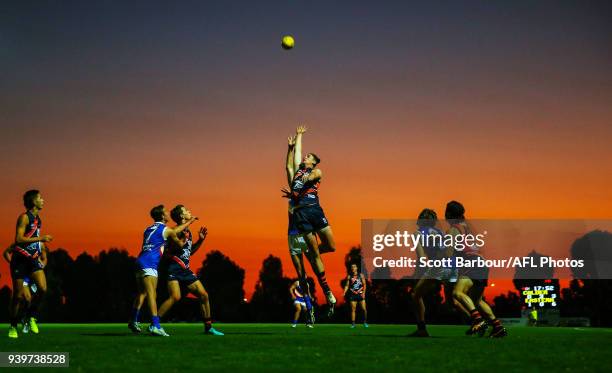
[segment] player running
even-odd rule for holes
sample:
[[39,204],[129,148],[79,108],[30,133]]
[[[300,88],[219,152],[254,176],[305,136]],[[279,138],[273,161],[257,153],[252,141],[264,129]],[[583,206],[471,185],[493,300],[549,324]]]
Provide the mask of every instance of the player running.
[[[212,327],[211,313],[208,293],[201,282],[195,275],[189,266],[190,262],[190,257],[202,246],[207,235],[207,231],[206,227],[201,227],[198,233],[198,240],[193,244],[192,234],[188,227],[177,234],[182,244],[178,244],[171,240],[168,244],[168,253],[167,282],[169,297],[161,305],[159,311],[159,317],[163,317],[171,308],[172,306],[182,298],[181,291],[181,285],[185,286],[187,290],[197,297],[200,301],[201,312],[203,317],[205,334],[220,336],[225,335]],[[171,211],[170,215],[177,227],[186,224],[192,217],[191,211],[186,208],[182,205],[177,205]]]
[[[471,326],[466,333],[469,335],[476,334],[480,336],[484,335],[489,324],[493,327],[489,336],[495,338],[503,337],[507,335],[507,331],[503,326],[500,320],[496,318],[487,302],[482,297],[488,281],[489,270],[488,267],[474,266],[476,267],[462,267],[459,272],[459,277],[455,286],[453,293],[454,298],[461,303],[469,311],[471,320]],[[465,210],[462,204],[456,201],[450,201],[446,207],[445,217],[450,225],[450,227],[447,233],[454,236],[471,234],[472,230],[465,218]],[[478,247],[472,246],[468,246],[462,250],[455,250],[456,255],[461,255],[467,260],[473,260],[482,257]],[[484,314],[487,320],[486,322],[480,312]],[[475,304],[477,304],[479,310],[477,310]]]
[[166,226],[168,220],[168,213],[163,205],[158,205],[151,209],[150,216],[154,220],[154,224],[150,226],[144,231],[142,248],[141,252],[136,260],[137,268],[136,276],[138,293],[134,302],[132,313],[132,317],[128,325],[129,329],[136,333],[141,333],[141,328],[138,320],[140,309],[146,297],[152,318],[152,322],[149,328],[149,332],[154,335],[163,336],[169,336],[160,325],[157,309],[156,296],[156,291],[158,276],[157,270],[167,239],[178,245],[182,245],[182,241],[178,238],[177,233],[181,232],[194,222],[198,218],[193,217],[185,223],[174,228],[170,228]]
[[[309,302],[305,303],[307,314],[308,324],[314,324],[315,319],[314,312],[310,299],[312,299],[309,285],[307,279],[306,272],[304,264],[303,253],[308,257],[312,267],[316,271],[316,260],[314,252],[309,252],[304,236],[300,234],[295,224],[293,213],[294,204],[293,200],[289,198],[288,215],[288,243],[290,256],[298,277],[300,288],[304,290],[304,295],[308,296]],[[286,169],[288,185],[290,189],[294,174],[294,160],[295,136],[288,137],[288,148],[286,160]],[[283,190],[288,198],[291,194],[287,190]]]
[[347,299],[350,303],[351,309],[351,328],[355,328],[356,312],[357,305],[358,303],[363,311],[363,324],[365,328],[369,327],[367,323],[367,313],[365,297],[366,291],[366,283],[365,276],[359,272],[357,264],[353,263],[350,267],[350,274],[348,275],[346,284],[344,288],[344,294],[346,294]]
[[[287,192],[292,204],[290,208],[298,233],[302,235],[308,248],[307,254],[319,283],[325,294],[329,308],[329,315],[333,314],[336,300],[330,288],[325,275],[325,268],[320,253],[331,252],[335,251],[334,237],[331,228],[319,203],[318,191],[322,178],[322,171],[317,167],[321,160],[313,153],[308,153],[302,159],[302,138],[307,129],[303,126],[298,126],[296,130],[295,142],[293,152],[293,165],[287,167],[287,173],[291,180],[291,189]],[[321,246],[317,240],[317,235],[321,240]]]
[[292,323],[292,327],[295,328],[299,320],[302,311],[306,311],[306,326],[312,329],[313,325],[313,321],[309,316],[310,311],[312,308],[311,300],[310,296],[303,291],[299,280],[295,280],[291,285],[289,291],[292,298],[295,310],[294,317]]
[[[417,321],[417,330],[409,335],[415,337],[429,337],[426,327],[425,316],[425,305],[423,300],[424,296],[435,291],[439,283],[443,282],[445,287],[452,287],[451,283],[457,282],[457,270],[454,266],[436,268],[432,267],[427,268],[413,290],[412,295],[414,303],[414,310]],[[422,241],[425,245],[421,245],[421,239],[417,245],[416,251],[418,258],[425,257],[428,259],[444,259],[453,257],[453,247],[448,248],[443,245],[443,233],[437,226],[437,215],[435,211],[430,209],[425,209],[418,215],[417,225],[418,229],[416,233],[423,237]]]
[[25,318],[28,322],[30,331],[35,334],[39,333],[37,322],[38,307],[47,289],[46,278],[43,270],[44,266],[40,259],[43,254],[43,243],[49,242],[53,239],[51,235],[41,235],[41,227],[42,223],[39,213],[44,204],[44,200],[38,190],[29,190],[23,196],[23,202],[27,211],[18,217],[16,229],[15,242],[10,251],[10,267],[13,286],[13,295],[9,311],[10,323],[8,334],[9,338],[18,338],[17,326],[19,319],[19,312],[25,300],[24,278],[29,278],[37,288],[37,294],[32,299],[29,306],[25,311]]

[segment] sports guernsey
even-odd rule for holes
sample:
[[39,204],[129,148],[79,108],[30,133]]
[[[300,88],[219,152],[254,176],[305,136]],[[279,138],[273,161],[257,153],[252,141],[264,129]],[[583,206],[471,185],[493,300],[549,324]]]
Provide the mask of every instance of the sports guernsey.
[[[428,259],[441,259],[444,257],[446,249],[442,243],[444,234],[441,230],[435,227],[419,227],[418,232],[424,236],[423,243],[423,248]],[[434,239],[437,235],[439,238]]]
[[[23,244],[15,245],[14,252],[26,257],[34,259],[38,257],[42,251],[41,241],[36,241],[38,242],[34,242]],[[35,216],[29,211],[27,211],[26,214],[28,221],[26,228],[25,237],[28,238],[36,238],[40,237],[40,231],[42,222],[39,216]]]
[[189,268],[191,253],[192,255],[192,248],[193,244],[191,231],[188,229],[186,229],[182,232],[184,236],[184,244],[180,247],[174,244],[170,244],[170,259],[179,265],[183,268]]
[[349,288],[352,293],[357,294],[361,294],[363,293],[363,289],[364,287],[362,279],[361,274],[356,274],[358,275],[354,275],[350,276],[349,281]]
[[[478,247],[474,245],[470,246],[466,246],[463,250],[458,253],[464,257],[477,256],[482,256]],[[471,234],[471,230],[467,223],[464,220],[463,222],[457,223],[452,224],[451,227],[456,229],[463,235]]]
[[145,269],[149,268],[153,269],[157,269],[164,250],[164,247],[166,240],[163,233],[166,228],[165,222],[156,222],[144,231],[142,250],[137,259],[137,263],[140,269]]
[[313,169],[311,168],[301,167],[295,174],[291,185],[292,199],[295,205],[312,205],[319,204],[318,191],[320,184],[320,180],[303,182],[302,179],[308,176],[312,173]]
[[291,201],[293,205],[293,221],[297,230],[300,234],[305,234],[320,231],[328,226],[329,224],[324,212],[319,203],[318,192],[320,184],[320,180],[302,182],[302,179],[309,176],[314,170],[310,168],[302,167],[296,173],[293,179],[291,187]]

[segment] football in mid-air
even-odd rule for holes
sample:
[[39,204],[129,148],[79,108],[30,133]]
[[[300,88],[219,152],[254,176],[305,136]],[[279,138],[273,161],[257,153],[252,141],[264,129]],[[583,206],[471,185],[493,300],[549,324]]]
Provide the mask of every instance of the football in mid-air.
[[283,49],[288,50],[293,48],[295,43],[294,38],[291,36],[287,35],[282,38],[282,44],[281,44]]

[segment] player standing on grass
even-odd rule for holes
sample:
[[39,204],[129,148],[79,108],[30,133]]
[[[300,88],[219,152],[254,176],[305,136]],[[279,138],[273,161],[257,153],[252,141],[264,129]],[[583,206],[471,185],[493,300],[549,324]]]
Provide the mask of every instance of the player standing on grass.
[[146,297],[148,301],[148,304],[152,319],[152,323],[149,327],[149,332],[155,335],[164,336],[169,336],[160,325],[157,309],[156,296],[156,292],[158,276],[157,269],[164,250],[165,243],[169,239],[178,245],[182,245],[182,241],[177,237],[177,233],[181,232],[194,222],[198,218],[192,218],[185,223],[175,228],[170,228],[166,226],[168,220],[168,214],[163,205],[158,205],[151,209],[150,216],[154,220],[154,224],[150,226],[144,231],[142,249],[136,261],[137,265],[137,269],[136,276],[138,293],[134,302],[131,319],[127,326],[135,333],[140,333],[141,329],[138,321],[140,309]]
[[43,243],[52,241],[52,236],[48,235],[41,236],[41,220],[39,213],[45,203],[39,190],[28,190],[23,197],[23,202],[27,211],[18,217],[14,246],[11,248],[10,265],[13,288],[13,295],[9,311],[10,323],[8,334],[9,338],[18,338],[17,325],[19,318],[19,312],[25,297],[23,284],[24,278],[28,277],[36,286],[38,291],[35,297],[31,300],[30,305],[25,311],[25,318],[29,324],[29,328],[34,334],[38,334],[37,315],[39,305],[47,289],[46,278],[43,270],[44,266],[40,259],[43,254]]
[[[452,287],[451,283],[457,282],[457,272],[454,266],[446,268],[427,268],[413,290],[412,295],[414,303],[414,310],[417,321],[417,330],[409,336],[416,337],[428,337],[429,335],[426,328],[424,296],[435,291],[438,284],[442,281],[445,287]],[[446,248],[443,244],[443,233],[437,226],[437,215],[435,211],[430,209],[425,209],[418,215],[417,225],[418,229],[416,234],[422,236],[424,245],[421,245],[421,239],[417,245],[416,251],[418,258],[424,257],[436,260],[453,257],[453,247]]]
[[[309,252],[304,236],[300,234],[295,224],[295,219],[293,215],[294,204],[293,200],[289,198],[288,215],[288,243],[290,256],[298,277],[299,285],[308,301],[304,303],[307,313],[307,324],[313,324],[315,319],[311,299],[312,299],[309,285],[307,279],[304,263],[303,255],[305,254],[310,260],[312,268],[315,269],[316,258],[314,258],[314,252]],[[295,136],[288,137],[288,148],[286,160],[286,170],[288,185],[290,189],[294,175],[294,160]],[[283,190],[288,198],[291,194],[287,190]]]
[[311,318],[308,315],[312,308],[310,296],[303,291],[299,280],[297,280],[292,283],[289,290],[293,301],[295,312],[294,317],[292,323],[292,327],[295,328],[299,320],[302,311],[306,311],[307,318],[306,319],[306,326],[312,329],[313,325]]
[[[28,310],[31,304],[32,300],[32,294],[37,294],[37,288],[35,283],[28,277],[23,277],[23,300],[20,309],[24,310]],[[22,332],[25,334],[29,333],[30,329],[30,323],[27,317],[27,312],[22,312]],[[12,258],[14,246],[11,246],[4,250],[3,255],[4,259],[10,264]],[[43,244],[43,248],[40,256],[40,260],[44,268],[47,264],[47,256],[48,250]]]
[[348,275],[346,284],[344,288],[344,293],[346,295],[351,307],[351,328],[355,328],[356,312],[357,304],[359,304],[364,313],[363,323],[364,327],[368,328],[367,319],[367,313],[365,297],[366,291],[366,283],[365,276],[359,272],[357,264],[353,263],[350,267],[350,274]]
[[[482,297],[488,281],[489,270],[487,266],[460,267],[459,276],[453,294],[454,298],[461,303],[469,311],[471,320],[471,326],[465,334],[471,335],[476,334],[480,336],[484,335],[489,324],[493,327],[489,336],[494,338],[505,337],[507,333],[500,320],[495,317],[490,307]],[[471,234],[472,230],[465,218],[465,210],[462,204],[456,201],[450,201],[446,207],[445,217],[450,225],[450,227],[447,233],[454,236]],[[467,260],[474,260],[482,256],[477,247],[473,246],[468,246],[462,250],[456,250],[455,255],[461,255]],[[483,313],[487,320],[485,321],[480,312]],[[479,310],[477,310],[475,304],[477,304]]]
[[[325,268],[319,253],[334,252],[335,248],[334,237],[331,228],[319,203],[318,191],[322,178],[322,171],[317,167],[321,159],[313,153],[308,153],[302,159],[302,138],[306,130],[306,126],[298,126],[296,130],[294,157],[292,172],[290,196],[292,204],[291,210],[297,231],[304,237],[308,248],[308,257],[319,283],[325,294],[329,308],[329,315],[332,316],[336,300],[327,281],[325,273]],[[321,240],[321,246],[317,240],[317,235]]]
[[[197,297],[200,301],[201,313],[203,318],[205,334],[220,336],[225,335],[212,327],[211,313],[208,293],[201,282],[192,271],[189,266],[190,262],[190,258],[202,245],[207,235],[207,228],[201,227],[198,233],[198,240],[193,243],[191,230],[187,227],[176,235],[182,241],[180,245],[171,240],[168,244],[168,269],[167,267],[168,290],[169,296],[167,300],[162,303],[159,310],[159,317],[163,317],[171,308],[172,306],[182,298],[181,291],[181,285],[185,286],[187,290]],[[182,205],[178,205],[172,209],[170,215],[172,220],[176,223],[177,227],[185,224],[192,219],[191,211],[186,208]]]

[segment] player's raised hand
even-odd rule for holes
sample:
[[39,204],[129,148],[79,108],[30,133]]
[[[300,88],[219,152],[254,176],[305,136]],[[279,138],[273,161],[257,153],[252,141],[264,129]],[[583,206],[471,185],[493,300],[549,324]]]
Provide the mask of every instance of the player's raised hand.
[[201,227],[199,231],[199,236],[200,240],[205,240],[205,239],[207,236],[207,232],[208,232],[206,227]]
[[53,239],[54,238],[50,235],[44,235],[43,237],[42,235],[41,242],[51,242]]
[[291,191],[285,188],[281,189],[281,191],[283,194],[282,198],[291,198]]
[[296,136],[289,136],[288,139],[288,143],[289,147],[291,147],[295,146],[295,142]]
[[307,127],[303,125],[299,125],[296,129],[296,133],[297,135],[301,135],[305,133],[307,131]]

